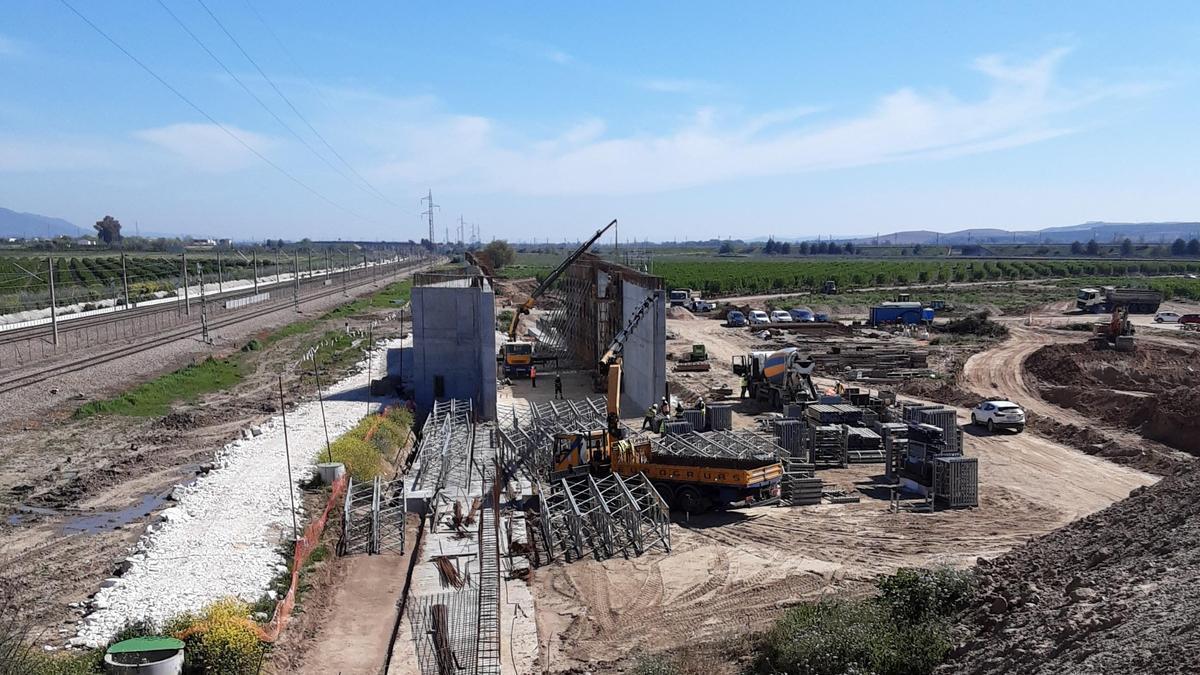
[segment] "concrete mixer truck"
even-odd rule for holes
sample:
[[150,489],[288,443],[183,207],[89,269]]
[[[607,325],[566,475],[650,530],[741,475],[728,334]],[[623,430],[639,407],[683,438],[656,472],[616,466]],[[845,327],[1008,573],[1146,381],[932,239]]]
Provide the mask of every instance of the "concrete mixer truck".
[[748,397],[770,404],[773,409],[781,409],[785,403],[812,403],[819,398],[811,377],[816,362],[794,346],[776,351],[753,351],[745,355],[734,356],[732,360],[733,371],[745,379]]

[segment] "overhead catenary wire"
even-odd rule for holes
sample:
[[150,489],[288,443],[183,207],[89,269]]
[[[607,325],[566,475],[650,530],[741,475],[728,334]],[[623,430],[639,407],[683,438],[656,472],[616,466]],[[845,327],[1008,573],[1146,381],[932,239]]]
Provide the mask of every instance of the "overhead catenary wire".
[[264,155],[216,119],[138,58],[77,9],[67,0],[58,0],[66,7],[106,40],[186,104],[213,124],[236,142],[272,168],[308,192],[341,211],[359,220],[370,222],[365,217],[331,199],[315,189]]
[[256,60],[245,50],[239,42],[205,3],[204,0],[195,1],[205,10],[216,24],[292,111],[322,143],[339,160],[372,191],[381,199],[393,206],[399,206],[389,199],[355,169],[324,137],[309,121],[258,64]]
[[316,150],[313,146],[274,111],[203,42],[169,6],[162,0],[155,0],[192,39],[204,51],[267,113],[316,157],[333,171],[353,185],[374,197],[376,195],[369,189],[357,182],[327,158]]

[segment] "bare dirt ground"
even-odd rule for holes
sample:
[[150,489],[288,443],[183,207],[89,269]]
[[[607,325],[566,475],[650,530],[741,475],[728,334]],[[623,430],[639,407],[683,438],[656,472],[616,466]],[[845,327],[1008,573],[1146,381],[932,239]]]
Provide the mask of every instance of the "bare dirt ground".
[[[246,355],[254,370],[236,387],[178,407],[174,413],[161,418],[99,416],[77,421],[70,417],[81,401],[57,402],[50,411],[39,398],[39,415],[23,418],[6,410],[6,445],[0,457],[0,572],[20,589],[19,605],[47,641],[58,641],[60,634],[72,634],[82,611],[69,605],[84,601],[112,571],[159,509],[169,505],[166,499],[173,485],[190,482],[214,453],[242,429],[266,420],[278,407],[277,374],[291,372],[306,334],[281,340],[268,349]],[[179,368],[193,359],[189,345],[151,350],[136,358],[123,359],[129,375],[118,378],[96,372],[71,376],[73,383],[93,397],[113,395],[153,376]],[[240,333],[225,328],[226,345],[217,355],[235,351],[250,338],[301,318],[290,308],[238,326]],[[288,399],[294,401],[312,395],[311,387],[301,388],[295,377],[285,378]],[[308,318],[320,315],[346,300],[337,298],[302,308]],[[374,330],[382,339],[399,331],[399,325],[385,325]],[[328,329],[342,327],[346,320],[330,320]],[[358,327],[366,316],[349,321]],[[363,286],[362,295],[376,289]]]
[[[587,561],[538,569],[533,577],[543,668],[615,673],[628,666],[627,656],[638,650],[659,651],[740,636],[763,628],[785,607],[829,594],[866,593],[874,576],[900,567],[943,563],[966,567],[979,558],[993,558],[1028,540],[1123,499],[1131,490],[1154,482],[1155,477],[1087,455],[1043,437],[1028,433],[968,436],[967,454],[980,457],[981,508],[931,514],[889,513],[885,492],[872,487],[880,467],[869,465],[820,472],[825,481],[862,493],[861,503],[797,508],[760,507],[679,520],[672,525],[672,553],[629,560]],[[714,366],[705,378],[735,386],[738,380],[729,370],[729,357],[746,352],[750,338],[715,321],[678,319],[667,324],[676,337],[667,350],[681,351],[695,341],[706,345]],[[696,380],[668,373],[673,386],[691,387]],[[967,410],[959,409],[960,419],[966,420]]]
[[1177,450],[1146,438],[1114,423],[1102,415],[1088,415],[1047,402],[1030,382],[1025,363],[1038,350],[1052,344],[1078,344],[1084,340],[1083,336],[1067,333],[1010,326],[1011,337],[995,348],[972,356],[965,364],[961,379],[962,386],[981,397],[997,397],[1008,398],[1020,404],[1030,413],[1029,425],[1041,432],[1115,461],[1158,473],[1169,473],[1179,461],[1189,459]]

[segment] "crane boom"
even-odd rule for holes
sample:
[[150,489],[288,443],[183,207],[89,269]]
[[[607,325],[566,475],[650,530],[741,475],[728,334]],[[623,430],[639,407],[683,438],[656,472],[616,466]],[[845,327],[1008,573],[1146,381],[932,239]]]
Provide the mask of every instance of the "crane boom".
[[527,300],[518,307],[511,321],[507,338],[511,341],[516,339],[519,319],[524,314],[528,314],[535,305],[538,298],[577,260],[608,230],[618,223],[614,218],[610,223],[600,229],[588,240],[576,249],[553,270],[537,287]]

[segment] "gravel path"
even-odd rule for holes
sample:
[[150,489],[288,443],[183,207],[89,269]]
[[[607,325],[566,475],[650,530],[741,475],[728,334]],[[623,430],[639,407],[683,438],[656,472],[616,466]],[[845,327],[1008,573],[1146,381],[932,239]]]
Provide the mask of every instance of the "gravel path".
[[[282,418],[276,417],[218,451],[215,469],[189,486],[177,489],[178,503],[161,514],[159,522],[148,527],[127,561],[129,568],[123,576],[106,580],[72,644],[94,646],[104,645],[127,623],[144,618],[158,624],[180,613],[199,609],[217,599],[233,595],[252,602],[265,592],[272,578],[287,568],[276,548],[289,533],[292,523]],[[307,478],[314,469],[310,461],[324,446],[325,438],[318,401],[301,404],[287,416],[287,433],[293,465],[291,488],[298,506],[302,501],[296,483]],[[328,387],[324,406],[331,439],[346,433],[365,414],[365,373],[359,372]],[[386,373],[386,350],[373,357],[374,378]],[[400,343],[396,341],[384,344],[384,350]],[[366,371],[365,359],[359,366]]]

